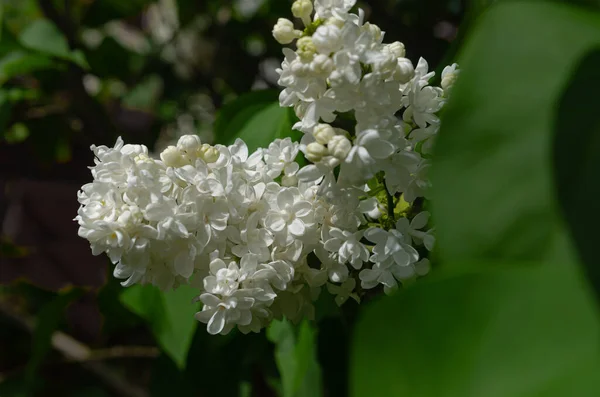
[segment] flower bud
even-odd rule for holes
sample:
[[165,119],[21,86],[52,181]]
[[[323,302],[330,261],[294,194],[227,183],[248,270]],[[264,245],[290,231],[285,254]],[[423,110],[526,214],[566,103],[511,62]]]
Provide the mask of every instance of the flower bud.
[[316,30],[312,37],[312,39],[314,46],[319,53],[328,55],[340,49],[342,45],[342,41],[341,30],[337,26],[333,25],[320,25]]
[[386,79],[392,76],[396,72],[398,63],[397,59],[394,55],[390,53],[382,52],[372,64],[373,71],[380,74],[382,78]]
[[218,160],[220,153],[216,148],[208,144],[203,144],[199,149],[199,157],[207,163],[212,163]]
[[287,19],[283,18],[279,18],[277,23],[274,27],[272,33],[274,38],[281,44],[289,44],[295,39],[300,37],[302,33],[298,30],[295,30],[294,27],[293,22]]
[[160,155],[161,159],[167,167],[181,167],[187,164],[186,159],[178,148],[174,146],[168,146]]
[[336,135],[334,128],[328,124],[318,124],[313,131],[313,136],[317,142],[323,145],[327,145],[332,138]]
[[183,135],[178,141],[177,146],[179,150],[192,154],[196,152],[199,148],[201,144],[200,136],[194,135]]
[[311,15],[313,11],[313,5],[311,0],[296,0],[292,5],[292,13],[296,18],[300,18],[306,26],[310,25],[311,21]]
[[397,41],[387,45],[383,48],[387,51],[393,55],[397,58],[404,58],[406,54],[404,43]]
[[394,79],[402,84],[407,83],[414,77],[414,67],[412,63],[409,59],[405,58],[398,58],[398,63],[394,75]]
[[347,82],[346,77],[338,70],[333,70],[330,74],[328,80],[327,78],[327,82],[332,86],[330,87],[337,87],[342,85]]
[[325,25],[332,25],[336,26],[340,29],[342,29],[345,24],[345,21],[342,19],[332,16],[325,21]]
[[459,66],[455,63],[450,66],[446,66],[442,72],[441,78],[442,78],[441,86],[445,91],[449,91],[457,80],[460,71],[456,68]]
[[363,29],[366,29],[371,35],[374,39],[375,41],[379,41],[382,37],[382,32],[380,28],[377,25],[367,22],[363,25]]
[[328,149],[320,143],[316,142],[309,143],[306,148],[306,152],[305,155],[308,160],[314,163],[320,162],[324,156],[328,155]]
[[301,59],[309,61],[313,58],[317,51],[311,37],[305,36],[298,39],[297,44],[297,53]]
[[301,77],[307,77],[310,73],[311,64],[307,64],[303,62],[299,59],[294,59],[290,64],[290,69],[294,75],[294,76]]
[[315,73],[324,76],[329,76],[333,69],[334,65],[332,59],[327,55],[323,54],[319,54],[315,56],[310,65],[310,69]]
[[340,160],[338,158],[331,156],[327,156],[323,158],[322,157],[321,164],[323,164],[330,168],[334,168],[338,166],[340,164]]
[[125,154],[126,155],[136,155],[143,154],[141,153],[147,154],[147,149],[145,146],[141,145],[129,144],[125,144],[121,149],[121,153]]
[[134,160],[137,165],[138,164],[149,163],[153,163],[154,161],[154,160],[144,153],[141,153],[134,157]]
[[352,144],[348,138],[342,135],[336,135],[329,141],[328,146],[329,151],[331,155],[340,160],[344,160],[348,155],[352,148]]

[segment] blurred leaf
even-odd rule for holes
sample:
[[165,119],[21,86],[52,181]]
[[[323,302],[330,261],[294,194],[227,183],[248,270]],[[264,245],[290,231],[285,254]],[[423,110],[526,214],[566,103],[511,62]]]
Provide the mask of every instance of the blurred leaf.
[[4,134],[4,138],[7,143],[11,144],[18,143],[23,141],[29,137],[29,130],[24,123],[19,122],[12,125]]
[[123,97],[123,104],[127,107],[139,110],[143,110],[150,111],[156,106],[162,93],[163,83],[161,78],[156,75],[149,75]]
[[15,103],[23,100],[27,100],[38,99],[40,95],[40,91],[36,88],[31,89],[29,88],[12,88],[7,90],[8,98],[9,101]]
[[321,376],[321,371],[316,358],[316,331],[308,321],[303,321],[299,327],[298,336],[295,335],[294,328],[290,322],[284,321],[273,321],[267,330],[267,338],[276,345],[275,352],[275,359],[281,376],[283,389],[283,397],[317,397],[322,395]]
[[0,40],[0,54],[6,55],[13,51],[21,49],[20,45],[12,33],[7,29],[5,23],[0,26],[1,39]]
[[50,21],[46,19],[38,19],[29,24],[20,34],[18,38],[19,42],[25,47],[29,49],[38,51],[45,54],[51,55],[58,58],[70,61],[84,68],[89,68],[89,67],[82,52],[78,51],[71,51],[68,44],[67,40],[55,25]]
[[280,107],[277,98],[277,91],[255,91],[240,96],[219,110],[214,125],[214,130],[216,143],[227,145],[234,143],[237,138],[244,140],[248,146],[249,150],[253,151],[260,147],[266,147],[275,139],[289,137],[298,138],[298,131],[292,131],[293,120],[287,108]]
[[197,324],[194,315],[199,309],[198,304],[192,303],[193,298],[198,295],[197,290],[191,287],[183,285],[174,291],[163,292],[152,286],[145,286],[135,285],[124,290],[121,296],[121,300],[126,307],[147,321],[161,347],[177,365],[181,369],[185,368],[187,355]]
[[600,295],[600,266],[597,260],[597,228],[600,221],[600,179],[597,174],[600,169],[600,114],[598,106],[597,95],[600,90],[600,81],[597,77],[600,66],[600,47],[583,58],[565,91],[558,107],[558,116],[555,130],[554,153],[556,192],[569,228],[574,238],[574,242],[584,265],[599,297]]
[[[355,330],[350,373],[352,396],[487,397],[595,397],[600,387],[599,370],[600,326],[597,313],[577,267],[570,263],[542,264],[507,262],[500,265],[493,263],[470,263],[475,270],[417,283],[393,297],[386,297],[365,308]],[[467,267],[463,264],[453,267]]]
[[534,260],[547,258],[564,232],[555,204],[551,160],[552,127],[557,102],[575,64],[584,52],[600,41],[600,16],[571,6],[549,2],[501,2],[484,14],[466,44],[459,59],[463,71],[442,118],[442,129],[435,147],[435,160],[432,171],[432,206],[438,234],[438,250],[442,258],[449,261],[460,261],[480,258]]
[[37,70],[52,68],[60,66],[43,54],[26,52],[21,50],[16,51],[12,51],[0,60],[0,84],[2,84],[11,78],[15,76],[27,74]]
[[52,336],[59,327],[63,317],[66,308],[70,302],[77,298],[82,294],[82,290],[78,289],[70,289],[65,292],[58,294],[54,299],[43,306],[37,315],[35,328],[32,337],[32,353],[26,369],[26,376],[29,381],[33,382],[36,377],[38,369],[44,358],[51,348]]
[[66,39],[54,24],[50,21],[46,19],[37,19],[30,24],[19,34],[19,40],[22,45],[28,48],[53,55],[60,58],[64,58],[70,56],[70,51],[68,43]]

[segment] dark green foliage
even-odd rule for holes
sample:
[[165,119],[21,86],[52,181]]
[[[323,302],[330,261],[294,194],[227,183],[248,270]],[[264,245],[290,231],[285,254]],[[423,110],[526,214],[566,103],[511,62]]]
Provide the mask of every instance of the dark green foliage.
[[600,46],[585,55],[577,66],[556,110],[558,114],[556,122],[553,152],[554,159],[556,192],[557,196],[580,258],[597,293],[600,294],[600,267],[596,256],[597,246],[596,230],[600,221],[600,179],[598,175],[600,168],[600,116],[598,110],[598,101],[595,94],[600,90],[600,80],[596,75],[600,67]]

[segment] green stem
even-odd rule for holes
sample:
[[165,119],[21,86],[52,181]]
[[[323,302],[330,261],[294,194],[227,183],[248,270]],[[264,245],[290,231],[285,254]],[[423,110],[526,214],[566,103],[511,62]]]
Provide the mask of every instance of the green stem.
[[388,216],[391,220],[395,222],[394,207],[395,209],[394,202],[394,197],[390,194],[388,189],[387,188],[385,181],[384,180],[384,185],[387,198]]

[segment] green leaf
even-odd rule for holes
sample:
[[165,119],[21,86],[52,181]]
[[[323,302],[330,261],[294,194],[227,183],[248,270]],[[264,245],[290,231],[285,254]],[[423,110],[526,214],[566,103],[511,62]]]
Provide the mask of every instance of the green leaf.
[[198,304],[192,303],[193,298],[198,295],[197,291],[191,287],[183,285],[173,291],[163,292],[152,286],[143,286],[138,285],[127,288],[121,295],[121,300],[126,307],[147,321],[160,346],[177,365],[181,369],[185,368],[187,355],[197,324],[194,315],[199,309]]
[[600,89],[600,80],[596,77],[600,67],[600,49],[596,49],[585,56],[579,65],[564,93],[558,107],[558,114],[554,144],[554,158],[556,182],[556,192],[569,228],[574,238],[575,246],[599,297],[600,295],[600,267],[597,262],[597,228],[600,221],[600,179],[597,174],[600,169],[600,115],[596,96]]
[[293,327],[286,319],[282,321],[273,321],[267,331],[267,338],[276,345],[275,352],[275,358],[282,381],[283,391],[283,397],[317,397],[322,395],[321,378],[321,371],[316,356],[316,331],[307,320],[300,324],[297,337]]
[[471,267],[476,269],[444,277],[432,278],[413,285],[395,296],[381,299],[364,310],[355,330],[350,375],[352,396],[487,397],[531,397],[596,396],[600,386],[598,353],[600,346],[600,322],[578,268],[567,263],[553,265],[509,262],[500,264],[488,263],[461,264],[453,267]]
[[38,19],[29,24],[21,33],[18,38],[20,44],[26,48],[33,50],[75,63],[83,68],[89,68],[82,51],[71,51],[66,38],[52,22],[46,19]]
[[34,71],[60,67],[52,59],[42,54],[29,52],[21,50],[17,50],[9,53],[0,60],[0,84],[2,84],[13,77],[30,73]]
[[556,107],[562,91],[576,63],[589,48],[600,43],[600,16],[578,8],[551,2],[499,2],[483,15],[458,59],[462,69],[461,76],[453,90],[451,99],[442,118],[442,128],[436,145],[432,175],[432,207],[438,233],[438,250],[443,259],[451,261],[471,260],[480,258],[536,260],[545,258],[565,233],[554,197],[551,158],[552,131]]
[[292,131],[294,121],[288,108],[281,108],[277,99],[277,93],[273,91],[256,91],[240,96],[220,109],[217,115],[214,126],[216,143],[227,145],[233,144],[237,138],[244,140],[248,146],[249,150],[253,151],[260,147],[267,147],[273,140],[279,138],[292,137],[299,140],[298,132]]
[[19,36],[20,43],[25,47],[55,56],[61,58],[69,57],[70,51],[67,40],[53,23],[46,19],[39,19],[34,21],[23,30]]

